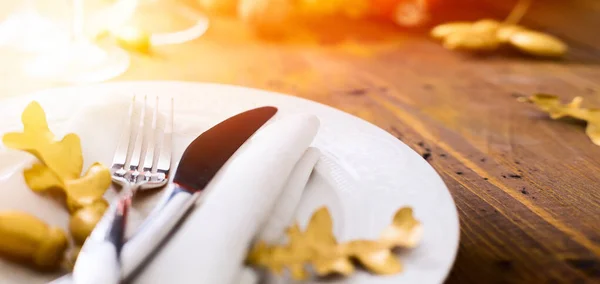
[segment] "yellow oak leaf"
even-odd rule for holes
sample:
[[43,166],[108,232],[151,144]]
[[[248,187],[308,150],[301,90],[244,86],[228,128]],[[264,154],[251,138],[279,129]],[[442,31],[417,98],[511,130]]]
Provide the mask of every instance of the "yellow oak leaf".
[[360,240],[356,240],[347,244],[347,254],[358,260],[359,262],[369,270],[377,274],[392,274],[402,271],[402,266],[390,249],[390,245],[384,241]]
[[94,163],[88,170],[83,177],[76,179],[66,181],[64,190],[67,196],[67,200],[69,209],[73,213],[77,208],[86,206],[88,203],[92,203],[97,200],[101,199],[111,183],[111,177],[110,170],[101,164],[99,163]]
[[[81,173],[83,168],[83,157],[80,139],[76,134],[71,133],[64,136],[62,140],[56,141],[55,136],[49,129],[46,117],[43,108],[36,102],[31,102],[22,113],[23,132],[8,133],[3,136],[3,142],[7,147],[28,152],[36,157],[40,161],[24,171],[24,178],[28,186],[35,192],[44,192],[51,189],[59,189],[65,194],[68,210],[73,214],[70,225],[71,234],[77,243],[83,243],[109,205],[102,197],[111,184],[111,175],[109,169],[98,163],[93,164],[82,177]],[[0,245],[0,251],[5,248]]]
[[83,160],[79,136],[72,134],[68,134],[60,141],[54,141],[54,135],[49,130],[44,111],[37,102],[32,102],[27,106],[22,115],[22,122],[24,126],[23,132],[18,132],[8,133],[3,136],[3,142],[7,147],[28,152],[34,155],[63,181],[69,179],[74,179],[78,178],[81,172],[83,164]]
[[262,256],[266,255],[270,253],[267,244],[263,241],[258,241],[249,251],[246,258],[246,262],[251,263],[262,263],[263,259]]
[[569,103],[563,105],[557,96],[545,94],[537,94],[526,98],[519,98],[519,101],[532,103],[542,110],[548,113],[552,119],[557,119],[569,116],[587,122],[586,133],[593,143],[600,146],[600,109],[596,108],[588,108],[580,107],[583,99],[580,97],[576,97]]
[[286,231],[286,233],[288,237],[290,243],[292,244],[301,242],[301,240],[303,237],[303,235],[297,223],[295,223],[295,224],[289,227]]
[[386,275],[398,273],[402,271],[402,265],[397,258],[392,252],[389,248],[380,248],[380,249],[371,251],[367,251],[362,253],[355,256],[360,263],[366,268],[370,271],[376,274]]
[[6,146],[10,148],[15,148],[35,152],[31,154],[37,155],[35,149],[38,142],[37,140],[46,141],[53,141],[54,135],[49,129],[44,111],[38,103],[34,101],[27,106],[23,112],[21,119],[24,126],[24,130],[23,133],[10,133],[6,134],[3,141]]
[[398,247],[404,247],[411,248],[416,246],[422,237],[422,224],[414,218],[412,208],[404,207],[397,211],[393,219],[393,223],[386,228],[382,233],[380,239],[388,242]]
[[[588,124],[586,128],[586,133],[593,143],[600,146],[600,125],[596,124],[588,123]],[[600,116],[600,114],[595,114],[598,116]]]
[[572,102],[567,104],[563,105],[558,97],[556,96],[545,94],[537,94],[528,98],[520,98],[520,101],[528,101],[533,103],[541,109],[546,112],[554,119],[561,118],[568,115],[572,112],[580,108],[582,97],[575,97]]
[[104,194],[110,185],[111,178],[109,169],[98,163],[92,165],[83,177],[76,179],[68,180],[63,183],[49,168],[42,164],[36,163],[31,168],[24,171],[25,180],[28,186],[35,192],[43,192],[50,189],[57,188],[63,190],[67,199],[67,206],[70,212],[74,212],[81,208],[101,200]]
[[333,233],[333,223],[327,208],[323,207],[316,211],[311,218],[304,232],[295,224],[287,229],[288,244],[271,246],[259,241],[251,250],[247,260],[248,264],[264,267],[277,274],[281,273],[283,269],[288,268],[293,279],[304,280],[309,276],[304,265],[310,265],[317,276],[339,275],[348,276],[355,272],[354,260],[368,270],[376,274],[390,274],[402,272],[402,265],[393,252],[394,247],[415,247],[422,235],[422,228],[420,222],[414,219],[412,208],[400,208],[395,215],[392,224],[388,226],[377,240],[356,240],[344,243],[338,243]]
[[430,35],[434,38],[443,42],[444,47],[451,50],[459,50],[475,52],[488,52],[498,50],[504,46],[510,46],[524,53],[542,58],[547,57],[560,57],[566,54],[568,50],[567,44],[552,35],[531,30],[517,24],[525,14],[529,8],[532,0],[520,0],[514,7],[507,18],[501,22],[490,19],[484,19],[473,22],[454,22],[442,24],[435,27],[431,30]]
[[316,211],[311,218],[304,234],[307,240],[308,241],[315,244],[326,245],[335,245],[337,242],[333,233],[333,225],[331,217],[327,208],[323,207]]
[[45,113],[40,104],[34,101],[27,106],[22,114],[23,132],[6,133],[3,137],[3,142],[7,147],[28,152],[36,156],[42,162],[34,164],[31,168],[24,171],[25,181],[33,191],[40,192],[53,188],[59,188],[63,190],[67,198],[67,203],[69,210],[74,213],[77,209],[101,199],[111,182],[110,170],[98,163],[93,164],[83,176],[81,176],[83,165],[83,156],[79,137],[72,133],[65,135],[61,141],[54,141],[55,136],[49,129]]
[[15,211],[0,211],[0,254],[11,259],[34,265],[36,267],[46,271],[58,268],[63,260],[65,252],[68,246],[68,241],[66,233],[60,228],[51,226],[35,216],[27,213]]
[[308,274],[303,264],[293,264],[291,265],[290,266],[290,273],[292,278],[296,280],[304,280],[308,278]]
[[345,276],[348,276],[355,272],[354,266],[348,257],[348,256],[341,255],[341,256],[333,258],[318,258],[312,261],[313,268],[314,268],[316,273],[320,276],[324,276],[333,274],[337,274]]
[[36,163],[30,168],[24,171],[24,178],[29,188],[36,192],[43,192],[50,189],[54,188],[58,188],[62,189],[64,186],[63,182],[57,177],[55,173],[50,170],[49,168],[42,164]]

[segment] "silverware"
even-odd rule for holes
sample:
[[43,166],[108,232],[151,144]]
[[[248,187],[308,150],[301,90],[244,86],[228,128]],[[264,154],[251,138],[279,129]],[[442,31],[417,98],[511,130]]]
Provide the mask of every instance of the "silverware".
[[238,114],[220,123],[203,133],[192,142],[184,152],[180,161],[173,179],[173,184],[164,199],[158,204],[138,230],[124,245],[121,252],[122,261],[122,272],[125,277],[129,277],[140,268],[142,263],[147,260],[150,256],[181,219],[184,214],[191,208],[211,180],[235,152],[259,129],[276,114],[277,109],[273,107],[261,107]]
[[[170,100],[170,111],[163,131],[158,126],[158,116],[159,100],[157,96],[149,130],[146,124],[147,108],[147,97],[144,97],[144,102],[138,123],[134,114],[135,102],[135,96],[130,107],[127,121],[115,152],[111,169],[113,182],[122,186],[123,196],[109,208],[81,249],[73,271],[73,280],[75,284],[90,284],[94,283],[103,284],[118,283],[121,278],[121,273],[119,257],[123,243],[128,209],[135,194],[139,191],[163,187],[168,182],[171,163],[171,153],[173,118],[173,99]],[[138,128],[134,127],[137,122]]]
[[[218,171],[246,140],[250,137],[270,119],[275,115],[277,109],[273,107],[262,107],[239,114],[224,121],[202,134],[191,143],[185,151],[179,164],[173,184],[165,197],[155,208],[133,237],[124,243],[120,252],[121,266],[121,278],[126,279],[133,275],[149,257],[196,201],[202,191]],[[109,221],[102,220],[97,226],[98,235],[106,234]],[[71,275],[66,275],[50,283],[55,284],[72,283]],[[114,263],[109,261],[96,267],[96,271],[105,271],[105,267]],[[109,284],[115,282],[104,282],[98,281],[97,283]]]

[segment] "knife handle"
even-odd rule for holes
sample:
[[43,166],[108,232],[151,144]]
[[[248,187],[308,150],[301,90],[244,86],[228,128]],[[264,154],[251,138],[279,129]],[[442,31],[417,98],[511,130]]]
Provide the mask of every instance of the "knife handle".
[[123,242],[125,226],[126,226],[127,214],[131,199],[130,194],[117,202],[116,206],[112,206],[102,220],[100,225],[86,241],[80,252],[73,271],[73,283],[78,284],[119,284],[121,277],[121,270],[120,266],[119,255]]
[[138,268],[162,242],[176,225],[177,225],[186,212],[192,207],[200,195],[200,191],[194,192],[190,192],[175,184],[169,196],[161,201],[150,214],[136,232],[123,246],[121,252],[122,265],[121,267],[124,278],[131,276]]

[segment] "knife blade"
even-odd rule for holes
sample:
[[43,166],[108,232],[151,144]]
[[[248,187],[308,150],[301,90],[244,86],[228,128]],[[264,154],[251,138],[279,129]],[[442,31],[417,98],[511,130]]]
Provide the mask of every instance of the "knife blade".
[[[142,265],[164,240],[198,199],[205,188],[221,168],[238,149],[259,129],[277,113],[277,107],[260,107],[236,115],[216,125],[203,133],[190,143],[184,152],[175,173],[171,187],[163,199],[155,206],[153,210],[131,238],[124,243],[120,251],[121,269],[120,279],[127,278],[139,269]],[[79,257],[99,257],[83,253]],[[76,266],[73,274],[81,273]],[[106,265],[116,265],[107,261]],[[74,283],[78,284],[90,284],[88,283]],[[102,269],[100,266],[94,269]]]

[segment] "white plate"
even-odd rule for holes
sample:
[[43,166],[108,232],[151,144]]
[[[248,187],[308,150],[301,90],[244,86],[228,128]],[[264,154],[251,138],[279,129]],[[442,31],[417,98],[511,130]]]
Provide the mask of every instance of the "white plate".
[[[341,282],[348,283],[442,283],[450,271],[458,249],[459,225],[456,209],[452,198],[440,177],[423,158],[390,134],[360,119],[329,107],[303,99],[259,90],[222,85],[174,82],[127,82],[48,90],[34,95],[4,100],[0,106],[0,133],[21,129],[20,115],[24,107],[33,99],[41,103],[46,111],[51,128],[57,132],[73,113],[84,106],[132,94],[175,97],[176,117],[174,159],[179,158],[186,144],[208,127],[232,115],[257,106],[270,105],[278,107],[281,113],[312,113],[321,120],[321,127],[314,143],[338,168],[339,175],[336,180],[328,180],[315,174],[312,182],[324,184],[339,182],[346,183],[345,190],[336,190],[336,185],[324,186],[323,192],[311,192],[306,196],[315,201],[303,202],[297,216],[300,221],[307,219],[312,212],[315,202],[330,205],[338,238],[342,240],[361,238],[375,238],[390,221],[395,211],[403,206],[412,206],[417,219],[424,223],[424,238],[418,247],[399,255],[404,265],[404,273],[383,277],[361,272]],[[40,197],[27,190],[20,174],[11,173],[15,168],[0,161],[0,209],[14,208],[31,212],[48,222],[66,228],[68,217],[61,206]],[[0,283],[42,283],[52,279],[57,275],[42,275],[5,261],[0,261]],[[86,166],[95,160],[108,164],[111,160],[111,153],[94,153],[93,157],[86,156]],[[105,130],[97,135],[114,135],[119,131]],[[157,279],[157,283],[168,283],[168,279]],[[189,277],[195,277],[192,270]]]

